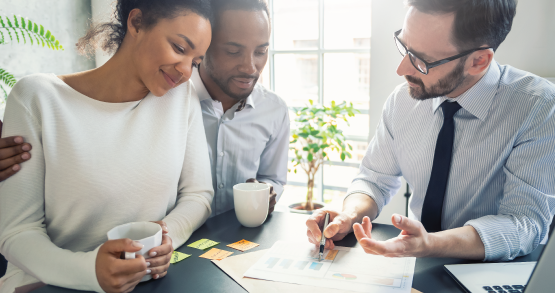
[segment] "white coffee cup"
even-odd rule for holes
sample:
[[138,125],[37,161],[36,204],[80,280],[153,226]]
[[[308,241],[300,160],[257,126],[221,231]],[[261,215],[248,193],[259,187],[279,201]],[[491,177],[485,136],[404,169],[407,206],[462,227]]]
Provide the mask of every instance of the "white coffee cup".
[[[140,254],[146,259],[151,258],[148,254],[149,250],[162,244],[162,229],[159,224],[151,222],[132,222],[126,224],[120,225],[108,231],[107,235],[109,240],[112,240],[128,238],[140,243],[145,246],[140,251],[134,252],[125,252],[125,259],[135,259],[136,254]],[[150,274],[146,274],[141,280],[141,282],[148,281],[153,277]]]
[[268,213],[269,205],[270,185],[263,183],[241,183],[235,185],[233,188],[235,213],[240,223],[246,227],[257,227],[264,223]]

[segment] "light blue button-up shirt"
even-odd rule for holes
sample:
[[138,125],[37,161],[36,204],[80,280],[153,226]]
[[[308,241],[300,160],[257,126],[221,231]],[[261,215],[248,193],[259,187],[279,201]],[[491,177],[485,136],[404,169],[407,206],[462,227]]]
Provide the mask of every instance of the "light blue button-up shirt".
[[212,99],[202,81],[196,68],[192,75],[191,80],[200,99],[207,142],[211,165],[214,194],[212,205],[212,217],[234,208],[233,193],[233,185],[243,183],[250,178],[255,178],[259,181],[272,184],[279,200],[286,182],[289,144],[290,125],[287,105],[282,99],[259,84],[255,85],[253,92],[247,99],[245,108],[237,113],[238,103],[224,113],[221,103]]
[[[555,208],[555,86],[546,80],[509,66],[501,66],[494,61],[485,76],[468,91],[450,101],[456,101],[463,107],[454,115],[455,129],[452,164],[443,206],[442,229],[450,229],[470,225],[478,232],[485,246],[485,260],[510,260],[518,256],[525,255],[534,250],[547,233]],[[418,101],[409,97],[406,83],[397,87],[385,104],[380,123],[360,167],[360,172],[349,188],[348,194],[363,193],[373,197],[380,211],[401,186],[400,176],[404,176],[413,192],[410,202],[410,217],[419,221],[431,172],[436,141],[443,122],[441,104],[448,97],[440,97],[423,101]]]

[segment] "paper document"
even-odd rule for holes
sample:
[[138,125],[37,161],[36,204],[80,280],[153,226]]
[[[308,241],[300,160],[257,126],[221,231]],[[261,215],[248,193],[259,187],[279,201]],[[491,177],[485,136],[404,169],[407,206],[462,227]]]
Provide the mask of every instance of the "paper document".
[[359,292],[407,293],[411,292],[412,281],[414,273],[415,257],[403,258],[389,258],[367,254],[361,249],[354,249],[336,246],[333,251],[324,250],[324,260],[318,263],[318,250],[314,244],[278,241],[273,246],[266,254],[247,270],[243,277],[290,283],[347,290]]

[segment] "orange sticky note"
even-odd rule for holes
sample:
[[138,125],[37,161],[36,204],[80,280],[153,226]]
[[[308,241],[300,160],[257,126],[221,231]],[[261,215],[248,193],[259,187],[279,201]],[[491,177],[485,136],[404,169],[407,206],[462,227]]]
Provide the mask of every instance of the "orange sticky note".
[[338,250],[332,250],[330,251],[329,251],[325,258],[327,260],[334,260],[338,252]]
[[200,257],[208,259],[217,260],[221,260],[227,257],[232,254],[234,253],[232,252],[222,250],[215,248],[213,248],[204,254],[199,256]]
[[245,251],[253,248],[259,246],[259,244],[248,241],[243,239],[235,243],[227,245],[229,247],[243,252]]

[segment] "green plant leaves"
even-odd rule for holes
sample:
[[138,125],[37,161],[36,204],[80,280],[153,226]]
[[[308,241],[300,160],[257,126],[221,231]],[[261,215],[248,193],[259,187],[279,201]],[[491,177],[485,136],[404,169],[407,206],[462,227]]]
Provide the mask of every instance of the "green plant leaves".
[[[14,76],[12,74],[1,68],[0,69],[0,81],[10,88],[14,86],[16,82],[16,80]],[[1,84],[0,86],[4,94],[4,95],[6,99],[8,95],[5,89],[4,89]]]
[[333,152],[338,154],[342,161],[353,156],[347,149],[352,150],[352,146],[346,143],[346,139],[342,130],[338,128],[337,121],[346,121],[348,125],[348,120],[360,111],[354,109],[353,104],[344,102],[338,103],[332,101],[329,107],[313,102],[315,101],[309,100],[309,104],[304,107],[297,107],[292,109],[295,114],[295,125],[291,132],[293,138],[290,142],[290,149],[294,150],[295,156],[292,160],[296,172],[296,167],[300,165],[307,174],[314,174],[325,159],[330,160],[329,154]]
[[27,44],[27,37],[33,46],[35,42],[43,47],[47,46],[49,48],[53,50],[65,50],[59,42],[48,29],[45,33],[44,27],[22,17],[18,17],[14,15],[13,18],[5,16],[0,16],[0,44],[5,44],[6,42],[3,32],[6,32],[12,43],[14,40],[14,35],[17,43]]

